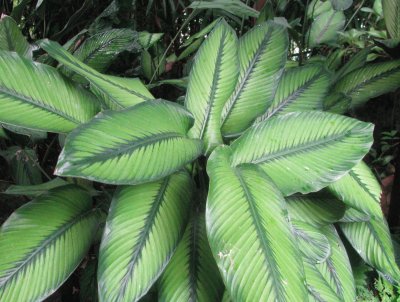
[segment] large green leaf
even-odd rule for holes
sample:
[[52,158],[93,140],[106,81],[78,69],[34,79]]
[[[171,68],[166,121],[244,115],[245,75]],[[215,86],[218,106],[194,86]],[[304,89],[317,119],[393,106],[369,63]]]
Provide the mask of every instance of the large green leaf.
[[400,282],[400,270],[396,263],[393,246],[389,230],[386,222],[384,218],[379,219],[379,218],[372,217],[368,222],[360,222],[340,223],[340,227],[347,239],[363,259],[366,262],[391,279]]
[[349,8],[352,5],[353,1],[354,0],[330,0],[334,9],[337,10],[345,10]]
[[90,82],[97,95],[101,96],[106,105],[107,106],[112,109],[120,109],[134,105],[147,100],[153,99],[152,95],[138,79],[123,78],[101,74],[76,58],[57,43],[49,40],[42,40],[38,42],[39,46],[46,50],[49,55],[71,70],[84,77]]
[[0,233],[0,300],[9,302],[32,301],[41,301],[54,292],[69,276],[79,264],[88,251],[97,227],[97,211],[93,210],[89,195],[77,187],[73,185],[55,189],[44,195],[26,204],[13,213],[2,226]]
[[99,292],[100,301],[110,302],[137,301],[146,293],[157,279],[170,259],[178,244],[183,234],[192,198],[192,183],[189,174],[185,172],[180,172],[159,181],[135,186],[121,187],[114,195],[102,240],[100,250],[98,274]]
[[[365,221],[344,223],[340,223],[341,229],[351,244],[364,260],[378,270],[395,280],[400,281],[400,272],[395,262],[393,247],[389,231],[380,206],[380,201],[381,189],[379,184],[372,172],[365,163],[361,162],[356,166],[346,175],[336,182],[328,187],[337,197],[352,208],[370,216],[370,221]],[[356,220],[353,212],[353,218],[347,217],[350,220]],[[356,217],[360,218],[360,214]]]
[[344,27],[345,23],[345,14],[341,11],[336,11],[331,9],[319,15],[312,23],[306,38],[308,42],[309,47],[315,47],[321,44],[335,44],[338,37],[338,32],[342,31]]
[[216,149],[210,157],[207,168],[210,179],[210,185],[207,202],[206,217],[207,233],[212,251],[229,292],[234,301],[306,301],[306,292],[304,276],[301,260],[301,254],[288,219],[285,203],[281,194],[262,170],[255,165],[250,164],[231,167],[230,158],[231,154],[230,147],[222,146]]
[[60,155],[55,174],[59,175],[80,177],[111,184],[134,184],[157,180],[178,170],[198,157],[202,152],[202,144],[200,140],[187,138],[186,134],[193,122],[191,115],[182,107],[176,104],[160,100],[145,102],[120,111],[105,111],[99,114],[90,122],[79,127],[67,137],[64,148]]
[[97,103],[93,96],[77,86],[63,78],[53,67],[33,62],[8,51],[0,51],[0,120],[2,123],[51,132],[69,132],[78,125],[91,119],[99,111]]
[[369,54],[371,49],[370,48],[366,48],[361,50],[352,57],[351,58],[348,62],[337,71],[333,77],[332,82],[334,83],[339,79],[340,79],[344,76],[350,72],[359,68],[363,67],[367,61],[368,54]]
[[285,71],[280,81],[272,103],[266,112],[255,121],[259,122],[277,114],[283,114],[289,112],[303,111],[322,110],[323,100],[327,93],[330,83],[330,76],[322,64],[311,64],[303,66],[289,69]]
[[289,215],[292,219],[301,221],[318,227],[338,222],[343,216],[345,212],[345,207],[343,203],[327,192],[320,192],[306,195],[296,194],[286,198]]
[[351,107],[357,107],[362,105],[370,99],[394,90],[400,87],[400,60],[395,60],[379,63],[373,63],[361,68],[359,68],[349,73],[338,81],[332,91],[341,92],[352,98]]
[[397,0],[382,0],[382,6],[384,18],[386,26],[387,29],[391,38],[396,39],[400,38],[400,2]]
[[345,212],[344,216],[340,219],[340,222],[366,222],[370,221],[371,218],[370,215],[369,215],[354,208],[348,207]]
[[383,216],[380,204],[381,187],[373,173],[364,162],[360,162],[354,167],[347,174],[337,181],[328,186],[328,190],[332,192],[336,197],[350,207],[358,210],[372,217],[376,217],[380,220]]
[[236,165],[243,163],[252,163],[260,165],[263,169],[272,179],[284,195],[289,195],[297,192],[306,193],[319,190],[345,174],[367,153],[372,143],[372,125],[350,118],[334,114],[314,111],[316,112],[299,112],[280,115],[264,121],[253,126],[240,137],[232,143],[233,154],[232,163]]
[[237,41],[236,35],[232,28],[222,19],[214,28],[208,37],[203,43],[196,55],[194,63],[190,73],[188,87],[185,101],[185,105],[194,116],[195,120],[194,126],[189,133],[190,137],[203,139],[206,147],[206,153],[210,153],[214,147],[222,143],[221,126],[221,113],[225,103],[235,88],[238,76]]
[[235,89],[229,99],[225,104],[222,113],[222,132],[224,136],[233,136],[244,131],[254,120],[258,116],[265,112],[272,100],[286,61],[288,44],[288,38],[286,28],[273,22],[268,22],[255,27],[239,39],[239,78]]
[[165,301],[184,302],[191,301],[214,302],[220,302],[224,287],[216,264],[211,252],[206,235],[204,213],[196,211],[193,215],[186,229],[184,236],[179,244],[175,253],[159,281],[159,301]]
[[355,286],[351,266],[345,249],[335,229],[331,224],[320,229],[320,231],[328,240],[331,247],[331,255],[322,263],[318,263],[316,264],[305,260],[304,263],[307,285],[309,293],[309,301],[319,301],[335,302],[337,301],[352,302],[356,300]]
[[13,18],[6,16],[0,19],[0,50],[15,51],[20,55],[24,57],[31,58],[32,56],[32,51],[30,46],[21,32]]
[[[82,62],[99,72],[105,72],[112,62],[122,51],[129,51],[142,48],[141,47],[138,42],[138,33],[132,30],[125,28],[121,29],[113,29],[101,32],[90,37],[83,42],[73,53],[74,56]],[[63,66],[62,70],[64,74],[74,79],[77,79],[75,72]]]

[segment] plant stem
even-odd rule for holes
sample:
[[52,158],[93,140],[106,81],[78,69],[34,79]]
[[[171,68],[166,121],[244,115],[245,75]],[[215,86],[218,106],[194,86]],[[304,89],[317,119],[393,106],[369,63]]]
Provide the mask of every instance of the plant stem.
[[362,0],[360,4],[357,8],[356,10],[347,23],[344,28],[343,31],[347,30],[346,29],[357,14],[362,7],[365,1],[366,0]]

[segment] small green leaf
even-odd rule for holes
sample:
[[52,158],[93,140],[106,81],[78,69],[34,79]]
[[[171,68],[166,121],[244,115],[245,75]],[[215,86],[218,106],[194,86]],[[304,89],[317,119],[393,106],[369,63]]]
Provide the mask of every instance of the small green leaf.
[[346,10],[351,7],[352,3],[353,5],[353,0],[330,0],[334,9],[337,10]]
[[308,42],[309,47],[314,47],[318,46],[322,44],[335,44],[338,37],[338,32],[342,31],[344,27],[345,23],[345,14],[341,11],[330,10],[323,13],[317,17],[312,23],[306,38]]

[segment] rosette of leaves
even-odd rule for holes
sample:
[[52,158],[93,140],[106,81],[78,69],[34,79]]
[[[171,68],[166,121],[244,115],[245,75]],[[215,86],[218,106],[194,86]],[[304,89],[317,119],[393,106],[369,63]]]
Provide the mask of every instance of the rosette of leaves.
[[[157,290],[159,301],[218,301],[225,300],[243,301],[355,301],[354,279],[346,250],[335,228],[335,222],[364,260],[393,281],[400,281],[400,273],[396,264],[388,230],[379,207],[379,185],[367,166],[360,162],[372,144],[373,125],[340,115],[322,111],[323,103],[328,91],[331,74],[321,64],[285,69],[288,45],[287,28],[270,21],[256,26],[241,37],[222,19],[218,22],[198,50],[190,73],[184,107],[166,100],[155,100],[140,81],[101,74],[77,59],[55,42],[43,40],[38,44],[52,57],[94,86],[97,97],[59,74],[59,70],[4,52],[0,53],[0,107],[0,122],[48,132],[68,133],[54,173],[62,177],[76,177],[115,186],[101,241],[97,267],[98,295],[100,301],[139,301],[150,289]],[[0,232],[0,301],[41,301],[57,289],[75,269],[89,248],[99,221],[98,208],[93,209],[89,194],[79,187],[62,185],[38,197],[15,212],[4,224]],[[99,113],[98,101],[110,108]]]

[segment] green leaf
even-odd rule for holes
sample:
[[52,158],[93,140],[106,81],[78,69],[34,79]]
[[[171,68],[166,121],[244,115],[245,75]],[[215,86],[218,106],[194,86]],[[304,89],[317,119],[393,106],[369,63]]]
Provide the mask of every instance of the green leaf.
[[354,281],[351,266],[345,249],[335,229],[331,224],[320,229],[320,231],[328,240],[331,247],[331,255],[327,258],[325,262],[315,264],[305,260],[304,265],[309,296],[309,301],[324,301],[335,302],[337,301],[352,302],[356,300],[356,295]]
[[41,172],[38,167],[38,159],[36,154],[33,149],[21,149],[18,147],[13,147],[9,149],[11,149],[14,154],[10,162],[11,168],[11,173],[17,185],[36,185],[41,183],[42,179]]
[[357,53],[343,66],[336,72],[332,80],[332,83],[335,83],[344,76],[350,72],[359,68],[363,67],[367,61],[367,58],[371,50],[370,48],[364,48]]
[[305,281],[301,260],[301,255],[289,222],[284,200],[281,194],[265,174],[255,165],[250,164],[231,167],[230,158],[231,154],[230,147],[222,146],[216,149],[210,157],[207,167],[207,172],[210,178],[210,185],[207,202],[206,217],[207,234],[213,255],[216,260],[226,286],[231,296],[234,301],[306,301]]
[[231,299],[228,291],[226,289],[225,291],[221,302],[232,302],[232,299]]
[[79,264],[88,251],[93,237],[97,228],[97,212],[92,207],[90,196],[73,185],[55,189],[44,195],[24,205],[11,215],[3,225],[0,231],[0,300],[9,302],[32,301],[41,301],[54,292],[71,274]]
[[224,10],[233,15],[243,18],[253,17],[258,18],[259,12],[252,8],[248,6],[240,0],[217,0],[209,1],[205,1],[193,1],[189,7],[195,9],[217,9]]
[[23,195],[27,196],[36,197],[45,193],[54,188],[60,187],[63,186],[68,185],[68,182],[60,178],[56,178],[44,183],[43,183],[35,185],[10,185],[4,193],[6,194],[13,195]]
[[235,165],[243,163],[252,163],[257,164],[268,174],[284,195],[290,195],[297,192],[307,193],[319,190],[345,174],[368,152],[373,140],[372,135],[373,125],[339,115],[316,111],[314,112],[299,112],[282,115],[271,118],[253,126],[240,137],[232,143],[233,157],[231,162]]
[[221,128],[221,113],[225,103],[233,91],[238,77],[237,50],[237,40],[236,35],[232,28],[222,19],[214,28],[212,32],[203,43],[196,55],[193,66],[190,73],[188,87],[184,105],[194,114],[195,122],[189,133],[190,137],[204,139],[205,149],[208,155],[214,147],[222,143]]
[[224,287],[219,272],[208,243],[205,226],[204,213],[196,211],[193,215],[179,244],[175,253],[161,277],[159,283],[159,301],[169,301],[180,302],[195,301],[220,302]]
[[380,205],[381,187],[373,173],[364,162],[360,162],[354,167],[344,176],[332,184],[328,186],[328,190],[332,192],[336,197],[350,207],[368,215],[379,219],[383,218],[382,210]]
[[347,96],[344,94],[340,92],[333,92],[326,97],[323,102],[323,110],[329,112],[338,114],[342,114],[346,113],[349,109],[351,104],[351,97]]
[[315,47],[322,44],[335,44],[338,36],[338,32],[342,31],[344,27],[345,23],[345,14],[341,11],[329,10],[323,13],[316,18],[311,25],[306,38],[308,42],[309,47]]
[[13,18],[7,16],[0,18],[0,49],[2,50],[13,51],[17,53],[22,57],[31,58],[32,56],[32,51],[30,46],[21,32]]
[[400,85],[400,60],[394,60],[390,61],[378,63],[373,63],[357,69],[349,73],[338,81],[332,91],[341,92],[352,98],[351,107],[355,108],[361,106],[370,99],[397,89]]
[[210,23],[197,33],[193,34],[183,43],[181,47],[187,47],[191,44],[196,40],[199,39],[203,39],[208,33],[212,31],[216,24],[221,21],[221,18],[217,18],[212,22]]
[[151,47],[153,45],[158,41],[160,40],[163,35],[163,33],[150,33],[146,31],[141,31],[143,32],[139,32],[139,37],[138,41],[142,48],[147,49]]
[[332,5],[331,1],[325,1],[317,0],[313,0],[308,7],[307,13],[307,17],[310,18],[314,18],[314,19],[320,15],[326,12],[332,11]]
[[[123,29],[112,29],[94,35],[85,40],[73,53],[74,56],[83,63],[99,72],[105,72],[107,69],[120,53],[124,51],[139,50],[140,46],[138,43],[138,32],[125,28]],[[63,74],[75,80],[75,79],[80,78],[76,76],[75,72],[63,66],[62,69]]]
[[31,61],[21,57],[14,53],[0,50],[0,122],[7,124],[45,131],[52,132],[60,132],[65,133],[70,131],[80,124],[86,122],[92,118],[99,110],[95,99],[85,91],[64,78],[52,67]]
[[273,22],[268,22],[255,27],[239,39],[239,77],[235,89],[223,107],[221,120],[222,132],[224,136],[234,136],[242,132],[251,125],[255,118],[265,112],[272,100],[281,76],[287,56],[288,42],[287,29]]
[[399,39],[400,37],[400,4],[398,0],[382,0],[382,6],[384,18],[387,30],[391,38],[395,39]]
[[97,270],[97,258],[92,258],[87,262],[83,272],[82,273],[79,280],[79,301],[84,302],[98,302],[98,297]]
[[400,270],[396,263],[393,246],[389,230],[386,222],[384,218],[379,218],[371,217],[370,221],[364,222],[340,223],[340,227],[346,237],[353,247],[362,258],[366,262],[385,275],[396,282],[400,282]]
[[322,103],[327,93],[330,83],[330,75],[322,65],[318,64],[311,64],[303,66],[289,69],[285,71],[280,81],[272,103],[264,114],[258,118],[257,117],[256,123],[269,118],[274,115],[300,111],[322,110]]
[[340,222],[367,222],[371,219],[370,215],[350,207],[348,208],[347,208],[344,215],[340,220]]
[[191,115],[182,107],[176,104],[160,100],[148,102],[144,102],[132,107],[119,111],[105,111],[99,114],[90,122],[78,128],[67,137],[64,148],[60,155],[55,174],[59,175],[80,177],[105,183],[114,184],[136,184],[160,179],[180,169],[198,157],[202,151],[202,144],[200,140],[187,138],[186,133],[193,123]]
[[99,293],[100,301],[112,302],[119,301],[137,301],[147,292],[157,279],[170,259],[178,244],[183,234],[192,198],[192,183],[189,174],[185,172],[180,172],[159,181],[135,186],[120,187],[114,195],[104,232],[100,248],[98,275]]
[[89,81],[95,90],[97,95],[101,96],[106,105],[111,109],[122,109],[148,100],[153,99],[152,95],[138,79],[122,78],[102,74],[82,62],[69,53],[56,42],[50,41],[46,39],[38,42],[39,46],[45,50],[49,55],[71,70],[84,77]]
[[325,235],[321,233],[318,227],[305,223],[301,221],[291,220],[291,223],[298,242],[299,246],[304,258],[308,261],[312,263],[321,263],[327,260],[331,253],[331,248],[328,240]]
[[330,0],[334,9],[337,10],[346,10],[351,7],[352,3],[353,5],[353,0]]
[[292,219],[301,221],[319,227],[335,223],[339,221],[343,216],[345,212],[345,207],[343,203],[333,196],[325,191],[306,195],[296,194],[286,198],[289,215]]

